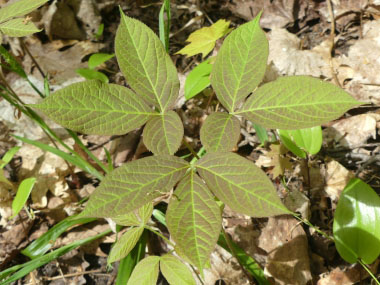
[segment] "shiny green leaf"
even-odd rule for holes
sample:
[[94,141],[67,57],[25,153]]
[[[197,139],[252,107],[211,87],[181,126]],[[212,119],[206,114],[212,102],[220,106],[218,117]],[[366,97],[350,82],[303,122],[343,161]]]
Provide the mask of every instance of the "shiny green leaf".
[[177,151],[181,144],[184,133],[183,125],[181,120],[177,113],[173,111],[167,111],[169,112],[152,117],[147,123],[144,129],[143,134],[143,141],[146,146],[152,153],[157,154],[173,154]]
[[50,0],[20,0],[15,2],[11,3],[4,7],[0,9],[0,22],[3,22],[14,17],[24,16],[25,15],[29,13],[38,8]]
[[163,275],[167,281],[171,285],[197,285],[190,271],[186,265],[182,263],[179,259],[170,254],[165,254],[167,255],[162,256],[160,260],[160,268]]
[[269,49],[267,40],[265,34],[259,25],[260,14],[251,21],[243,25],[231,32],[229,36],[225,39],[222,46],[219,51],[214,64],[211,75],[211,84],[215,92],[218,99],[229,112],[233,112],[239,105],[259,84],[262,80],[265,73]]
[[144,228],[142,227],[137,227],[129,229],[126,233],[125,232],[122,236],[114,245],[112,248],[107,260],[108,264],[110,264],[123,258],[128,255],[133,248],[134,248],[138,241],[144,230]]
[[234,113],[242,115],[254,123],[257,123],[267,128],[278,129],[295,129],[306,128],[321,125],[337,118],[349,109],[353,107],[361,104],[342,89],[332,84],[307,76],[289,76],[287,77],[282,77],[272,82],[263,85],[254,92],[245,103],[242,109]]
[[89,69],[93,69],[97,67],[107,61],[111,59],[115,56],[114,54],[98,53],[94,53],[96,54],[91,55],[88,61],[88,65]]
[[322,145],[322,130],[320,126],[310,128],[295,130],[278,130],[279,135],[282,142],[285,146],[287,148],[291,151],[296,155],[302,158],[307,158],[305,151],[310,154],[313,155],[318,153]]
[[129,226],[144,226],[149,220],[152,214],[153,210],[153,204],[150,202],[141,207],[129,213],[112,218],[118,225]]
[[75,70],[75,72],[79,75],[88,80],[99,80],[104,83],[108,83],[109,81],[108,77],[103,73],[98,71],[86,68],[80,68]]
[[217,113],[213,113],[208,116],[201,128],[200,133],[200,137],[202,144],[208,152],[216,152],[231,151],[236,145],[239,139],[240,135],[240,123],[238,119],[234,116],[224,113],[219,112]]
[[167,220],[168,228],[172,238],[176,243],[178,250],[185,255],[192,264],[202,270],[211,253],[214,248],[218,238],[221,227],[221,211],[212,194],[195,172],[191,171],[185,178],[181,180],[169,204],[167,212]]
[[196,163],[196,168],[201,177],[205,180],[208,186],[217,197],[234,211],[255,217],[266,217],[270,216],[291,213],[281,202],[272,183],[265,173],[252,162],[234,153],[208,153]]
[[24,20],[26,19],[20,18],[16,18],[0,24],[0,30],[2,33],[11,37],[21,37],[33,34],[34,33],[40,32],[41,30],[36,27],[33,22],[29,21]]
[[40,104],[33,105],[33,107],[42,111],[50,118],[61,125],[70,129],[88,134],[109,135],[125,134],[143,125],[148,119],[149,115],[152,115],[152,110],[129,89],[125,87],[114,84],[107,84],[94,80],[76,83],[59,90],[43,100]]
[[127,163],[109,173],[90,197],[89,201],[80,217],[105,217],[114,218],[128,213],[138,208],[171,190],[176,183],[182,178],[189,166],[187,162],[178,157],[165,155],[153,156],[144,158]]
[[117,59],[121,70],[126,78],[127,82],[138,95],[142,97],[149,103],[157,107],[162,111],[169,109],[174,103],[178,95],[179,89],[179,82],[177,72],[175,66],[166,52],[161,42],[151,29],[141,22],[135,19],[126,16],[121,11],[121,22],[117,31],[115,42],[115,50]]
[[360,259],[365,263],[370,264],[374,262],[380,254],[380,198],[376,192],[367,184],[357,178],[353,178],[349,182],[341,194],[334,216],[333,231],[336,247],[342,258],[348,262],[353,263]]
[[7,151],[1,159],[0,164],[0,169],[4,168],[12,159],[17,152],[19,151],[20,147],[16,146],[17,147],[13,147]]
[[12,209],[13,215],[9,218],[12,219],[18,215],[18,214],[21,210],[27,201],[31,192],[36,181],[36,178],[31,177],[31,178],[24,179],[20,184],[17,191],[16,195],[13,201],[12,202]]
[[160,257],[156,256],[150,256],[146,258],[145,258],[137,264],[127,284],[128,285],[156,285],[158,277],[159,271],[159,265]]
[[209,63],[209,60],[206,60],[194,68],[188,75],[185,82],[185,96],[186,100],[188,100],[192,98],[201,92],[205,89],[210,85],[210,76],[212,69],[212,64]]

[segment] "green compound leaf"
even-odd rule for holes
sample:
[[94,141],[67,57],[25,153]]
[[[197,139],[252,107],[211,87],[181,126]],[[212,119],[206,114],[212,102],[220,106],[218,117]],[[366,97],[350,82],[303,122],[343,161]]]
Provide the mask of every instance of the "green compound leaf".
[[23,207],[27,201],[31,192],[36,181],[36,178],[31,177],[33,178],[28,178],[23,180],[20,184],[17,191],[16,196],[13,201],[12,204],[12,209],[13,215],[9,218],[12,219],[17,216],[20,211]]
[[173,154],[177,151],[181,144],[184,133],[183,125],[181,120],[177,113],[173,111],[169,111],[167,112],[151,118],[147,123],[144,129],[143,134],[143,141],[146,146],[152,153],[157,154]]
[[170,254],[165,254],[167,255],[162,256],[160,260],[160,268],[163,275],[167,281],[171,285],[195,285],[196,283],[190,271],[186,265],[182,263],[179,259]]
[[233,112],[238,106],[258,85],[262,81],[266,68],[269,49],[268,42],[264,33],[259,25],[259,21],[261,14],[259,14],[254,20],[241,26],[232,32],[225,40],[216,58],[211,75],[211,84],[215,92],[218,99],[221,103],[229,112]]
[[270,216],[291,213],[281,202],[272,183],[262,170],[252,162],[234,153],[208,153],[197,162],[196,168],[201,177],[205,180],[208,186],[219,199],[230,207],[234,211],[255,217],[266,217]]
[[85,217],[104,217],[115,218],[128,213],[138,208],[171,190],[176,183],[184,176],[189,165],[185,160],[174,156],[164,155],[154,156],[144,158],[127,163],[109,173],[90,197],[88,204],[80,216],[80,218]]
[[210,76],[212,69],[212,64],[210,64],[210,60],[209,59],[201,63],[192,70],[188,75],[185,82],[185,96],[186,100],[188,100],[192,98],[201,92],[210,85]]
[[178,95],[179,89],[179,82],[177,72],[175,66],[166,52],[161,42],[151,29],[139,21],[126,16],[121,11],[121,22],[117,31],[115,42],[115,50],[117,59],[121,70],[130,86],[149,103],[157,107],[162,111],[169,109],[174,103]]
[[321,148],[323,139],[321,126],[317,126],[315,127],[297,130],[278,130],[279,135],[281,140],[285,146],[287,148],[296,155],[302,158],[307,158],[306,152],[312,155],[317,154]]
[[236,145],[239,139],[240,135],[240,123],[238,119],[234,116],[227,113],[213,113],[208,116],[201,128],[200,133],[200,138],[203,145],[208,152],[218,152],[231,151]]
[[202,271],[203,268],[217,242],[221,227],[221,212],[212,194],[207,188],[203,181],[192,170],[179,184],[169,204],[166,217],[169,231],[179,250],[196,266]]
[[144,230],[144,228],[142,227],[136,227],[131,229],[130,229],[125,233],[121,236],[121,238],[114,244],[108,257],[107,263],[110,264],[123,258],[128,255],[133,248],[134,248],[138,241]]
[[124,134],[141,126],[148,120],[149,116],[153,114],[151,109],[130,90],[125,87],[114,84],[106,84],[95,80],[76,83],[59,90],[48,97],[39,104],[32,106],[42,111],[50,118],[61,125],[72,130],[88,134],[109,135]]
[[94,53],[96,54],[91,55],[88,61],[88,65],[89,69],[93,69],[97,67],[107,61],[111,59],[115,56],[114,54],[98,53]]
[[23,16],[31,12],[44,4],[50,0],[20,0],[18,1],[8,5],[5,7],[0,9],[0,22],[3,22],[9,19],[16,17]]
[[146,258],[145,258],[137,264],[137,265],[133,271],[131,276],[127,284],[128,285],[156,285],[157,283],[158,276],[159,272],[159,267],[160,257],[156,256],[150,256]]
[[0,30],[2,33],[12,37],[21,37],[29,35],[35,33],[42,31],[36,27],[33,22],[27,21],[25,19],[21,18],[16,18],[0,24]]
[[118,225],[129,226],[144,226],[149,220],[152,214],[153,210],[153,204],[150,202],[135,210],[133,211],[124,215],[121,215],[113,218],[113,219]]
[[333,228],[333,232],[337,250],[343,259],[351,263],[355,263],[360,258],[364,263],[371,264],[377,259],[380,254],[380,199],[376,192],[367,184],[356,178],[352,178],[343,191],[341,195],[335,212]]
[[99,80],[103,82],[104,83],[108,83],[109,81],[108,77],[103,73],[96,70],[85,68],[80,68],[75,70],[76,73],[88,80]]
[[349,109],[355,106],[362,104],[354,99],[342,89],[332,84],[307,76],[291,76],[287,77],[282,77],[272,82],[266,84],[257,89],[247,101],[244,105],[241,111],[235,112],[235,114],[240,114],[255,123],[257,123],[267,128],[280,129],[294,129],[307,128],[320,125],[337,118]]

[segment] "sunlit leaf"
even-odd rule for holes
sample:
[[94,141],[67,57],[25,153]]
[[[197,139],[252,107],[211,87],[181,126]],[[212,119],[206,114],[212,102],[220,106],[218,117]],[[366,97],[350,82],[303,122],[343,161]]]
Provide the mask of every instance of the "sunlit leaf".
[[343,191],[340,197],[335,213],[334,218],[333,231],[336,247],[342,258],[348,262],[355,263],[358,259],[362,259],[365,263],[370,264],[374,262],[380,254],[380,198],[376,192],[367,184],[357,178],[352,178]]
[[221,212],[211,193],[204,183],[192,170],[179,184],[169,204],[166,217],[169,231],[178,248],[195,266],[202,270],[217,242],[221,226]]
[[2,33],[7,35],[11,37],[21,37],[29,35],[35,33],[42,31],[36,27],[33,22],[29,21],[24,20],[26,19],[20,18],[16,18],[0,24],[0,30]]
[[234,116],[227,113],[222,113],[213,113],[208,116],[201,128],[200,133],[200,138],[203,145],[207,151],[220,152],[227,151],[231,151],[236,145],[239,139],[240,135],[240,123],[238,119]]
[[95,80],[76,83],[59,90],[43,100],[40,104],[32,106],[42,111],[50,118],[61,125],[70,129],[88,134],[111,135],[124,134],[137,128],[144,124],[153,111],[128,88],[114,84],[106,84]]
[[25,15],[31,12],[44,4],[50,0],[20,0],[18,1],[7,5],[7,6],[0,9],[0,22],[3,22],[14,17],[24,16]]
[[99,80],[103,82],[104,83],[108,83],[109,81],[108,77],[103,73],[96,70],[94,70],[86,68],[79,68],[75,70],[76,73],[88,80]]
[[234,153],[208,153],[196,163],[196,168],[200,175],[206,182],[208,186],[219,199],[227,205],[234,211],[255,217],[266,217],[276,215],[290,213],[281,202],[272,183],[262,170],[252,162]]
[[155,154],[173,154],[177,151],[181,144],[184,133],[183,125],[181,120],[177,113],[173,111],[169,111],[167,112],[151,118],[147,123],[144,129],[143,134],[143,139],[144,143],[149,150]]
[[115,49],[116,55],[120,68],[126,79],[128,84],[135,90],[138,95],[143,97],[149,103],[156,106],[162,111],[166,110],[172,106],[178,95],[179,89],[179,82],[177,72],[175,66],[166,52],[161,42],[151,29],[139,21],[126,16],[121,11],[121,22],[117,31],[115,42]]
[[144,228],[142,227],[136,227],[131,229],[130,229],[125,233],[122,235],[120,239],[116,242],[112,248],[107,260],[108,264],[112,263],[121,259],[128,255],[133,248],[134,248],[143,232]]
[[81,216],[92,217],[107,217],[114,218],[128,213],[138,208],[171,190],[172,188],[185,173],[189,166],[187,162],[178,157],[165,155],[153,156],[144,158],[127,163],[109,173],[90,197],[89,201]]
[[230,112],[234,111],[239,105],[258,85],[262,80],[265,73],[269,51],[268,44],[265,34],[259,26],[260,14],[255,19],[241,26],[232,32],[224,41],[222,46],[219,51],[215,61],[211,75],[211,84],[215,92],[218,99],[226,109]]
[[124,215],[117,216],[112,218],[117,224],[125,226],[144,226],[149,220],[152,214],[153,210],[153,204],[150,202],[131,212]]
[[24,179],[20,184],[17,191],[16,195],[13,201],[12,202],[12,212],[13,214],[11,218],[12,219],[16,216],[17,216],[27,201],[31,192],[36,181],[36,178],[31,177],[31,178]]
[[27,76],[23,68],[19,62],[15,59],[13,55],[11,55],[1,44],[0,46],[0,52],[2,59],[8,64],[2,64],[0,65],[5,67],[5,68],[10,70],[16,73],[21,77],[25,79],[27,78]]
[[209,60],[206,60],[194,68],[188,75],[185,82],[185,98],[188,100],[200,93],[210,85],[210,76],[212,69],[212,65]]
[[194,32],[190,35],[186,41],[191,43],[176,53],[181,54],[189,56],[192,56],[196,54],[201,53],[203,58],[212,51],[215,45],[216,40],[217,40],[225,35],[229,32],[229,28],[230,22],[225,20],[221,19],[209,27],[204,27]]
[[321,126],[318,126],[310,128],[295,130],[278,130],[281,140],[286,147],[296,155],[302,158],[306,158],[306,154],[305,151],[312,155],[317,154],[322,146],[322,131]]
[[88,67],[91,69],[93,69],[97,67],[107,61],[111,59],[115,56],[114,54],[98,53],[94,53],[96,54],[91,55],[88,61]]
[[15,146],[17,147],[13,147],[6,152],[3,156],[0,161],[0,169],[4,168],[4,166],[8,164],[12,159],[17,152],[18,152],[21,147]]
[[196,283],[190,271],[187,266],[182,263],[179,259],[170,254],[165,254],[167,255],[162,256],[160,260],[160,267],[161,271],[167,282],[171,285],[177,285],[181,284],[188,285],[195,285]]
[[150,256],[146,258],[145,258],[137,264],[127,284],[128,285],[156,285],[158,277],[159,271],[159,265],[160,257],[156,256]]
[[282,77],[272,82],[263,85],[254,92],[243,106],[242,110],[235,112],[235,114],[240,114],[255,123],[257,123],[267,128],[280,129],[294,129],[307,128],[323,124],[337,118],[349,109],[353,107],[361,104],[340,88],[332,84],[307,76],[290,76],[286,77]]

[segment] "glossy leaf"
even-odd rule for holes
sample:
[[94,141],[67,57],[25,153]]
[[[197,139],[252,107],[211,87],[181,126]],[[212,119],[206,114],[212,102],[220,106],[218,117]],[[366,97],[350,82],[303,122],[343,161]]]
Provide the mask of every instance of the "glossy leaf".
[[141,207],[129,213],[115,217],[113,219],[118,225],[129,226],[144,226],[149,220],[152,214],[153,210],[153,204],[150,202]]
[[281,202],[272,183],[262,170],[252,162],[234,153],[208,153],[196,163],[196,168],[201,177],[205,180],[208,186],[219,199],[227,205],[234,211],[255,217],[265,217],[289,213],[289,212]]
[[151,118],[147,123],[144,129],[143,134],[143,139],[144,143],[149,150],[155,154],[173,154],[177,151],[181,144],[184,133],[183,125],[181,120],[177,113],[173,111],[169,111],[167,112]]
[[32,106],[42,111],[50,118],[61,125],[70,129],[88,134],[111,135],[124,134],[141,126],[147,121],[148,116],[152,114],[152,110],[130,90],[125,87],[114,84],[105,84],[96,80],[76,83],[59,90],[45,99],[39,104]]
[[156,256],[150,256],[146,258],[145,258],[137,264],[127,284],[128,285],[137,285],[135,284],[144,285],[156,285],[158,277],[159,271],[159,265],[160,257]]
[[182,263],[179,259],[170,254],[165,254],[167,255],[162,256],[160,260],[160,267],[161,271],[167,282],[171,285],[178,285],[182,284],[187,285],[195,285],[196,283],[190,271],[186,265]]
[[232,32],[224,41],[222,46],[219,51],[215,61],[211,75],[211,84],[215,92],[218,99],[229,112],[233,112],[239,105],[258,85],[262,80],[264,76],[266,68],[269,49],[267,40],[265,34],[259,25],[260,14],[255,19],[241,26]]
[[84,78],[88,80],[99,80],[104,83],[108,83],[109,81],[108,77],[103,73],[98,71],[86,68],[78,68],[80,69],[76,69],[75,72]]
[[208,152],[216,152],[231,151],[236,145],[239,139],[240,135],[240,123],[238,119],[234,116],[224,113],[218,112],[220,113],[213,113],[208,116],[201,128],[200,133],[200,137],[202,144]]
[[204,266],[216,244],[221,227],[221,211],[212,194],[195,172],[191,171],[185,178],[181,180],[169,204],[166,217],[169,231],[173,240],[175,241],[179,251],[184,254],[191,263],[196,266],[202,271]]
[[143,97],[147,102],[157,107],[162,111],[169,109],[174,103],[178,95],[179,89],[179,82],[177,72],[175,66],[166,52],[161,42],[151,29],[141,22],[126,16],[121,11],[121,22],[117,31],[115,42],[115,51],[120,68],[126,79],[128,84],[135,90],[138,95]]
[[322,145],[322,130],[320,126],[310,128],[295,130],[278,130],[281,140],[286,147],[296,155],[302,158],[307,158],[305,151],[310,154],[313,155],[318,153]]
[[190,35],[186,41],[190,43],[184,47],[184,48],[177,52],[177,54],[181,54],[191,56],[201,53],[203,58],[211,52],[214,47],[217,40],[225,35],[229,32],[229,28],[230,22],[222,19],[216,22],[209,27],[204,27],[194,32]]
[[107,61],[111,59],[115,56],[114,54],[98,53],[96,53],[91,55],[88,61],[88,65],[89,69],[93,69],[97,67]]
[[144,158],[127,163],[109,173],[90,197],[89,201],[81,216],[92,217],[105,217],[114,218],[128,213],[138,208],[171,190],[174,185],[182,178],[189,166],[187,162],[175,156],[159,155],[161,156],[153,156]]
[[212,69],[212,64],[210,64],[209,60],[206,60],[194,68],[188,75],[185,82],[185,98],[188,100],[192,98],[201,92],[205,89],[210,85],[210,76]]
[[12,219],[18,215],[18,214],[21,210],[27,201],[35,183],[36,182],[36,178],[32,177],[30,178],[24,179],[20,184],[17,191],[16,195],[13,201],[12,202],[12,209],[13,215],[9,218]]
[[121,259],[128,255],[133,248],[134,248],[143,232],[144,228],[142,227],[137,227],[129,229],[126,233],[122,235],[120,239],[116,242],[112,248],[107,260],[108,264],[112,263]]
[[24,16],[25,15],[29,13],[38,8],[50,0],[21,0],[12,3],[0,9],[0,22],[3,22],[14,17]]
[[306,128],[321,125],[337,118],[349,109],[353,107],[361,104],[340,88],[332,84],[307,76],[289,76],[287,77],[282,77],[272,82],[263,85],[254,92],[244,105],[242,109],[234,114],[240,114],[255,123],[257,123],[267,128],[288,129],[295,129]]
[[255,130],[256,134],[259,139],[261,143],[261,144],[265,144],[265,142],[269,141],[269,136],[268,138],[267,130],[263,127],[257,124],[252,124]]
[[0,30],[2,33],[7,35],[11,37],[21,37],[33,34],[34,33],[40,32],[41,30],[36,27],[33,22],[29,21],[24,20],[26,19],[20,18],[16,18],[0,24]]
[[4,168],[12,159],[19,150],[22,147],[15,146],[17,147],[13,147],[6,152],[3,156],[0,161],[0,169]]
[[380,254],[380,198],[374,190],[367,184],[357,178],[353,178],[349,182],[341,194],[334,216],[333,232],[337,250],[343,259],[351,263],[355,263],[359,258],[365,263],[370,264],[374,262]]

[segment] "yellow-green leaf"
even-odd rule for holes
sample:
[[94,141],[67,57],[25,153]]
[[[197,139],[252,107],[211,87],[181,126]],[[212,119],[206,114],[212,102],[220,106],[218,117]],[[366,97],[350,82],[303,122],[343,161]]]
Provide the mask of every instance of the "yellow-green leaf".
[[129,280],[128,281],[127,285],[156,285],[157,283],[158,276],[159,272],[159,267],[160,257],[156,256],[150,256],[146,258],[145,258],[137,264],[137,265],[133,271],[131,276]]
[[152,214],[153,210],[153,204],[150,202],[135,210],[133,211],[124,215],[120,215],[113,218],[112,218],[117,224],[125,226],[144,226],[149,220]]
[[36,178],[31,177],[33,178],[28,178],[23,180],[20,184],[17,191],[16,196],[13,201],[12,204],[12,210],[13,214],[11,218],[11,219],[15,217],[20,211],[23,207],[27,201],[35,183],[36,179]]
[[134,248],[143,232],[144,228],[140,226],[141,227],[130,228],[127,232],[122,235],[120,239],[116,242],[112,248],[107,260],[108,264],[112,263],[121,259],[128,255],[130,251]]
[[171,59],[166,52],[161,42],[154,32],[141,22],[126,16],[121,11],[121,22],[117,31],[115,42],[115,52],[120,68],[128,83],[137,94],[142,97],[149,103],[159,108],[160,111],[168,110],[174,103],[178,95],[179,89],[179,81],[176,69]]
[[24,16],[25,15],[31,12],[44,4],[50,0],[19,0],[19,1],[9,4],[5,7],[0,9],[0,22],[3,22],[14,17]]
[[264,76],[266,68],[269,50],[269,46],[265,34],[259,25],[260,14],[255,19],[241,26],[235,30],[224,40],[223,44],[218,53],[211,73],[211,84],[219,101],[229,112],[233,112],[240,104],[259,84],[262,80]]
[[88,134],[111,135],[124,134],[141,126],[148,120],[149,116],[154,114],[147,104],[140,99],[129,88],[114,84],[108,84],[95,80],[90,80],[73,84],[59,90],[43,100],[40,104],[33,105],[33,107],[42,111],[50,118],[59,124],[70,129]]
[[185,255],[190,262],[202,270],[216,244],[220,232],[221,224],[221,211],[210,191],[194,171],[190,171],[182,180],[179,184],[170,201],[167,212],[167,223],[170,234],[180,252]]
[[147,157],[127,163],[109,173],[90,197],[89,201],[80,217],[101,217],[114,218],[128,213],[138,208],[171,190],[176,183],[182,178],[189,166],[186,161],[178,157],[166,155],[155,156]]
[[181,54],[189,56],[192,56],[196,54],[201,53],[203,58],[212,51],[214,47],[217,40],[225,35],[230,31],[229,28],[230,22],[225,20],[221,19],[209,27],[205,27],[198,30],[194,32],[190,35],[186,41],[191,43],[176,53]]
[[201,177],[205,180],[208,186],[217,197],[234,211],[255,217],[265,217],[290,213],[281,202],[272,183],[265,173],[252,162],[234,153],[218,153],[208,153],[199,160],[196,164],[196,168]]
[[22,18],[16,18],[0,24],[0,30],[2,33],[12,37],[21,37],[25,36],[41,31],[41,30],[36,27],[33,22],[27,20]]
[[167,255],[162,256],[160,260],[160,268],[163,275],[167,281],[171,285],[195,285],[196,283],[188,267],[184,264],[176,257],[170,254],[165,254]]
[[177,151],[181,144],[184,133],[183,125],[181,120],[177,113],[173,111],[169,111],[165,113],[155,116],[148,120],[143,132],[143,141],[146,146],[152,153],[157,154],[173,154]]
[[219,113],[213,113],[208,116],[201,128],[200,133],[200,138],[203,145],[207,151],[220,152],[227,151],[231,151],[236,145],[239,139],[240,135],[240,123],[238,119],[234,116],[226,113],[217,112]]

